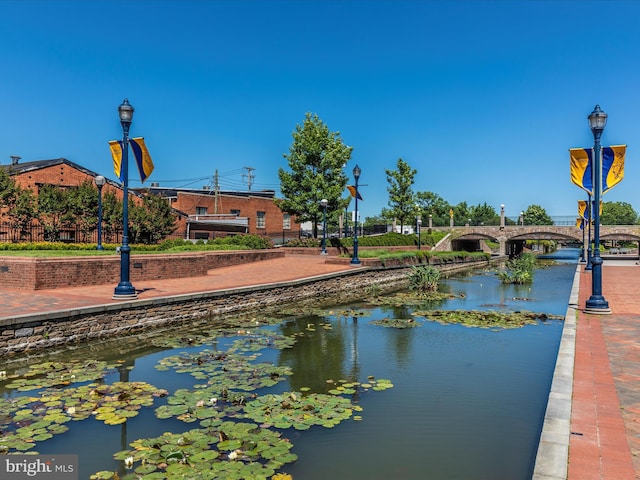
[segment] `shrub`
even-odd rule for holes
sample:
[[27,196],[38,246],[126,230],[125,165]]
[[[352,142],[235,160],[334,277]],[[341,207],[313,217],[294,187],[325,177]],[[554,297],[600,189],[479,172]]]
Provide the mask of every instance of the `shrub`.
[[503,284],[520,284],[531,283],[533,279],[533,272],[535,268],[536,256],[530,253],[524,253],[506,262],[505,266],[505,270],[499,272],[499,277]]
[[441,274],[440,270],[432,266],[426,265],[428,266],[415,266],[411,267],[411,271],[408,275],[409,279],[409,286],[410,290],[423,293],[434,292],[438,289],[438,284]]

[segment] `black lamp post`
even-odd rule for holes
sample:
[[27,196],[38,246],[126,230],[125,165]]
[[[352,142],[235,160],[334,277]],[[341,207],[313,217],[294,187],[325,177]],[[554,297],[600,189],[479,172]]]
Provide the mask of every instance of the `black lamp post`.
[[326,212],[328,203],[328,199],[323,199],[320,201],[320,205],[323,209],[323,230],[322,245],[321,254],[323,255],[327,255],[326,244]]
[[130,281],[130,247],[128,243],[128,170],[129,130],[132,120],[134,109],[129,103],[127,99],[124,99],[123,103],[118,107],[118,111],[123,132],[121,170],[123,181],[123,230],[122,245],[120,249],[121,260],[120,265],[120,282],[116,287],[114,292],[113,299],[133,299],[137,298],[137,293]]
[[351,262],[350,261],[351,265],[360,265],[360,261],[358,257],[358,239],[357,235],[358,221],[358,184],[361,170],[357,164],[353,169],[353,174],[355,181],[355,212],[354,227],[353,250],[353,254]]
[[98,213],[97,236],[97,250],[104,250],[102,243],[102,189],[106,181],[105,176],[99,175],[95,177],[94,181],[98,189]]
[[587,264],[585,267],[585,271],[592,271],[592,242],[591,238],[592,216],[592,205],[591,194],[588,194],[588,198],[587,207],[588,211],[587,216],[587,227],[588,231],[587,248]]
[[607,314],[611,313],[608,303],[602,294],[602,259],[600,255],[600,240],[599,236],[600,228],[600,215],[599,211],[602,186],[602,167],[600,147],[600,139],[605,126],[607,118],[607,114],[600,109],[599,105],[596,105],[595,109],[588,117],[589,122],[594,138],[594,180],[593,184],[594,190],[593,214],[594,234],[593,258],[591,259],[592,267],[592,293],[590,297],[586,302],[586,312],[590,313]]
[[581,223],[582,227],[582,244],[580,254],[581,254],[580,263],[584,263],[586,262],[585,255],[585,226],[586,228],[584,217],[584,213],[579,219]]

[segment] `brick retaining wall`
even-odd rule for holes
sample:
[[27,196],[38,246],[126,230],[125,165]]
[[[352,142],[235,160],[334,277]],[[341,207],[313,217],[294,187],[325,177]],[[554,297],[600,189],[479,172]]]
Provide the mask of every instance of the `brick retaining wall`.
[[[342,300],[362,298],[363,288],[375,284],[383,288],[399,286],[407,282],[407,268],[388,268],[384,269],[362,269],[325,275],[320,279],[301,280],[255,287],[245,287],[221,291],[142,300],[33,315],[0,319],[0,356],[33,351],[60,346],[137,334],[153,328],[183,326],[187,328],[204,321],[223,323],[233,323],[227,317],[245,312],[259,312],[264,315],[269,309],[280,308],[287,304],[299,304],[306,301],[318,302],[322,300],[334,302],[338,293]],[[444,272],[487,266],[488,261],[439,266]]]
[[[47,258],[27,257],[0,257],[0,281],[4,287],[25,290],[34,290],[116,283],[120,280],[120,257],[117,255],[105,256]],[[203,276],[207,275],[207,271],[216,268],[250,262],[282,257],[286,253],[280,249],[267,250],[209,251],[168,254],[146,254],[130,255],[130,278],[133,283],[140,280],[149,280]]]

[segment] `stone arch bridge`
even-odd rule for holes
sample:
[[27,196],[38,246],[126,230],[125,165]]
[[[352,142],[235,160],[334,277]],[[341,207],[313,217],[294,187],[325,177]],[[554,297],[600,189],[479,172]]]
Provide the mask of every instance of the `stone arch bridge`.
[[[553,240],[562,243],[574,243],[583,244],[583,231],[573,226],[519,226],[510,225],[504,227],[492,226],[432,227],[432,231],[445,232],[449,234],[436,246],[436,250],[456,250],[479,251],[484,250],[483,246],[485,241],[499,242],[499,255],[513,255],[519,253],[527,240]],[[614,240],[631,241],[640,244],[640,225],[632,225],[628,226],[618,225],[608,226],[600,225],[600,241]],[[584,243],[587,239],[585,234]]]

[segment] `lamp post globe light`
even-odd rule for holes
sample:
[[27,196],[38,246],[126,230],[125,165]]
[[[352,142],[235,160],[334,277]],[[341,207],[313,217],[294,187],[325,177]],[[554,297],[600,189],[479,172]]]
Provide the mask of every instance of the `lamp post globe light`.
[[97,236],[97,250],[104,250],[102,243],[102,214],[103,216],[102,207],[102,189],[106,182],[105,176],[99,175],[94,178],[94,181],[98,189],[98,213]]
[[422,220],[420,216],[418,216],[417,221],[418,239],[418,250],[421,250],[421,230]]
[[122,244],[120,248],[121,261],[120,264],[120,282],[116,287],[112,299],[134,299],[138,297],[136,291],[130,280],[130,250],[128,235],[128,161],[129,139],[129,130],[132,120],[134,109],[125,98],[122,104],[118,107],[118,111],[123,133],[121,170],[123,181],[123,229]]
[[521,211],[520,214],[520,220],[521,226],[524,226],[524,211]]
[[593,256],[591,260],[592,268],[592,293],[590,297],[586,302],[585,312],[601,314],[610,314],[611,312],[608,303],[602,294],[602,259],[600,255],[600,240],[599,236],[600,228],[600,215],[599,211],[602,186],[602,161],[600,149],[600,139],[605,126],[607,118],[607,114],[601,110],[598,104],[593,111],[588,117],[590,127],[594,137],[594,167],[593,171],[594,179],[593,185],[594,189],[594,198],[593,205],[588,206],[593,210],[594,237]]
[[358,238],[357,234],[358,220],[358,186],[359,178],[361,174],[361,170],[357,164],[353,169],[353,174],[355,181],[355,200],[354,225],[353,248],[353,253],[351,261],[351,265],[360,265],[360,261],[358,257]]
[[327,255],[326,244],[326,212],[328,203],[328,199],[322,199],[319,203],[320,203],[320,205],[323,209],[323,230],[322,245],[321,254],[323,255]]
[[505,227],[505,206],[506,205],[502,204],[500,206],[500,228],[502,231]]

